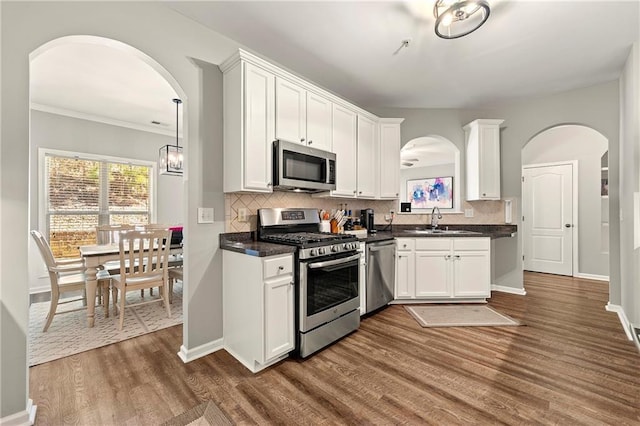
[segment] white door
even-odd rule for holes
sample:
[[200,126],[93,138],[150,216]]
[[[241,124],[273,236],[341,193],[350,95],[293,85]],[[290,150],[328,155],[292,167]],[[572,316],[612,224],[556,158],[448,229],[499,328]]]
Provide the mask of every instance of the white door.
[[450,251],[417,251],[415,255],[416,261],[415,294],[417,298],[430,298],[451,297],[451,279],[452,269]]
[[311,147],[328,151],[332,151],[332,102],[327,99],[313,93],[307,91],[307,115],[306,120],[307,144]]
[[573,276],[573,166],[569,164],[536,167],[528,167],[523,169],[523,195],[524,265],[525,270],[563,275]]
[[357,185],[358,191],[357,196],[364,198],[375,198],[376,192],[376,162],[377,158],[376,123],[366,117],[358,116],[357,139]]
[[276,78],[275,127],[276,138],[291,142],[297,142],[306,145],[306,90],[295,84],[284,79]]
[[281,278],[266,281],[264,287],[264,315],[265,335],[264,356],[265,362],[276,357],[288,352],[293,349],[295,345],[294,336],[294,314],[293,277],[289,275]]

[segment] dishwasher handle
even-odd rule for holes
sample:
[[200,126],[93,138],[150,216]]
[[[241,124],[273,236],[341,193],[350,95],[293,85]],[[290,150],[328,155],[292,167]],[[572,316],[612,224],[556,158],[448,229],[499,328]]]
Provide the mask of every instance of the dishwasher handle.
[[375,252],[376,251],[380,251],[390,246],[394,246],[396,241],[392,240],[391,241],[378,243],[369,243],[367,248],[371,251]]

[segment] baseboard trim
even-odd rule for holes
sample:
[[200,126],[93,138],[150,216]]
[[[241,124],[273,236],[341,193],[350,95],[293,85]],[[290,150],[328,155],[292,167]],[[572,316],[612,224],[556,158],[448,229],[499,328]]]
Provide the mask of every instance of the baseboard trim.
[[575,278],[579,278],[586,279],[602,281],[609,281],[609,276],[600,275],[583,273],[578,273],[574,275]]
[[11,415],[0,418],[0,425],[5,426],[20,426],[33,425],[35,421],[37,406],[33,404],[33,400],[29,399],[25,410]]
[[627,337],[631,341],[635,341],[632,331],[632,326],[627,317],[624,310],[620,305],[616,305],[609,303],[606,304],[605,309],[610,312],[615,312],[618,316]]
[[512,294],[521,295],[523,296],[527,294],[524,288],[516,288],[504,286],[496,285],[491,284],[491,291],[496,291],[508,293]]
[[217,351],[224,348],[223,343],[223,339],[221,338],[216,340],[212,341],[191,349],[187,349],[184,345],[181,345],[180,350],[177,355],[179,356],[184,363],[187,363]]

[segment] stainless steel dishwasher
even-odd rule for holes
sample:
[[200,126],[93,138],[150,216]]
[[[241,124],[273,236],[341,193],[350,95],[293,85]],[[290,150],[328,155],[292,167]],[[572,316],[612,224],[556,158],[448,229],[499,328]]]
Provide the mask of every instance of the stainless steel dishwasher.
[[387,240],[385,241],[366,243],[366,314],[388,304],[394,298],[395,269],[396,240]]

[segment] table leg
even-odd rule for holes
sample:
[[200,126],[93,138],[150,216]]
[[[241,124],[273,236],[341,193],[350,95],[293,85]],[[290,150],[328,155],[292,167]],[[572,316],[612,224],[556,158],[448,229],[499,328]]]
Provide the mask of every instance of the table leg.
[[87,304],[87,313],[88,327],[93,327],[95,318],[94,319],[95,311],[96,298],[97,282],[97,267],[87,265],[86,273],[86,282]]

